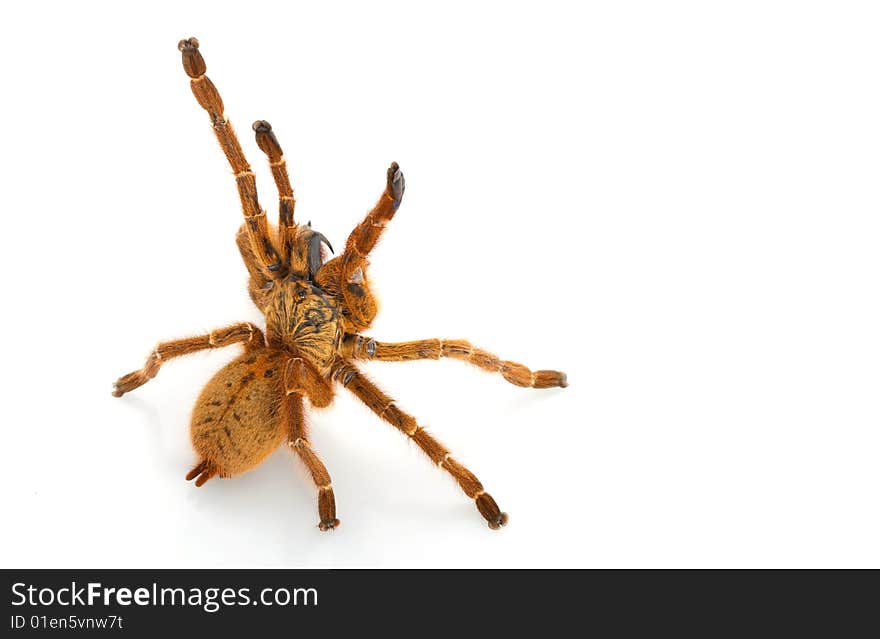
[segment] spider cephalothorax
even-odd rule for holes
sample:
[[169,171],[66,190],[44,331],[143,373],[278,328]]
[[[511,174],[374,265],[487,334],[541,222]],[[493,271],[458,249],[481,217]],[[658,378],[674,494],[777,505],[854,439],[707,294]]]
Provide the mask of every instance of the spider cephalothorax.
[[195,37],[179,42],[183,65],[198,103],[208,112],[215,134],[233,170],[245,219],[235,240],[249,274],[248,293],[265,317],[265,331],[250,323],[237,323],[201,336],[159,343],[141,369],[116,380],[113,395],[121,396],[154,378],[164,360],[201,350],[243,343],[244,352],[221,370],[207,383],[196,402],[191,419],[191,439],[199,460],[187,476],[200,486],[213,476],[229,477],[252,469],[285,441],[307,466],[318,489],[319,528],[334,529],[339,523],[329,474],[307,439],[304,401],[317,408],[331,404],[336,383],[349,390],[381,418],[403,432],[438,465],[453,476],[493,529],[505,525],[507,517],[473,474],[453,458],[450,452],[359,371],[355,360],[399,361],[453,357],[502,375],[509,382],[523,387],[546,388],[567,385],[565,374],[550,370],[532,371],[520,364],[503,360],[462,340],[430,339],[401,343],[380,342],[362,334],[372,323],[378,310],[367,275],[368,257],[388,221],[395,215],[404,194],[404,176],[395,162],[387,169],[385,190],[376,205],[350,235],[341,254],[328,260],[324,248],[331,245],[321,233],[294,221],[295,202],[282,150],[268,122],[258,121],[253,124],[257,144],[266,155],[280,196],[278,228],[270,227],[258,200],[254,176],[231,126],[225,118],[222,99],[205,73],[206,68]]
[[266,333],[269,344],[300,353],[309,360],[322,372],[327,372],[338,349],[342,335],[338,307],[334,300],[308,280],[288,278],[272,288],[267,296],[269,302],[263,309],[266,319]]

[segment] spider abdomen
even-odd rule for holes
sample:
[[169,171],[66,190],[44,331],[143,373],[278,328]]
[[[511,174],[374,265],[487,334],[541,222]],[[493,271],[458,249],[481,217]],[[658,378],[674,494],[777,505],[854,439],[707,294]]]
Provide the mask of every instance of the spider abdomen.
[[226,477],[240,474],[258,465],[284,441],[286,434],[279,418],[279,410],[283,393],[281,381],[285,359],[281,351],[270,349],[248,351],[221,369],[207,384],[200,395],[193,410],[191,425],[192,444],[199,457],[213,467],[220,476]]

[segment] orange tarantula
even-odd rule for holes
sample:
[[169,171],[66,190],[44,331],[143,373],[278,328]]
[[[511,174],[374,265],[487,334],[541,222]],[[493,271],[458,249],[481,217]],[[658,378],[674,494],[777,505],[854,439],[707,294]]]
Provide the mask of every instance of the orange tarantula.
[[213,130],[234,172],[245,220],[237,235],[237,245],[249,274],[248,293],[265,317],[265,331],[250,323],[237,323],[201,336],[159,343],[141,369],[119,378],[112,394],[119,397],[151,380],[167,360],[196,351],[244,344],[244,352],[221,370],[204,386],[191,415],[191,439],[199,461],[185,477],[200,486],[214,476],[229,477],[252,469],[285,442],[305,463],[317,488],[320,530],[330,530],[339,526],[330,475],[308,440],[303,400],[318,408],[331,404],[337,382],[367,405],[377,416],[397,428],[423,450],[434,463],[452,475],[493,530],[504,526],[508,519],[474,474],[452,457],[450,452],[361,372],[356,360],[401,361],[453,357],[502,375],[509,383],[528,388],[566,387],[566,374],[550,370],[532,371],[520,364],[503,360],[464,341],[433,339],[399,343],[381,342],[362,334],[372,323],[378,309],[367,274],[367,258],[385,227],[397,211],[404,193],[404,177],[396,162],[387,169],[385,189],[377,204],[351,233],[341,254],[327,261],[324,246],[331,248],[323,234],[294,221],[295,200],[281,148],[267,121],[253,123],[257,144],[266,155],[279,193],[279,224],[272,229],[258,201],[254,175],[228,120],[218,91],[208,77],[197,39],[191,38],[179,42],[183,65],[198,103],[209,114]]

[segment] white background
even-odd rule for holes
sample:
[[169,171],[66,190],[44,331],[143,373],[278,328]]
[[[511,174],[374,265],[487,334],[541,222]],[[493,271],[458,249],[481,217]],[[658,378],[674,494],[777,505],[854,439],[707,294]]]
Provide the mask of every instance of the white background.
[[[411,3],[210,3],[130,8],[123,4],[21,3],[5,7],[0,32],[4,250],[2,470],[4,520],[0,558],[4,567],[166,566],[705,567],[880,566],[878,491],[880,345],[878,175],[880,168],[880,23],[874,3],[819,2]],[[258,117],[271,120],[287,155],[298,197],[297,219],[310,221],[338,247],[380,194],[388,162],[398,160],[408,178],[405,201],[373,256],[371,273],[384,305],[371,333],[376,339],[461,338],[533,367],[565,370],[571,383],[565,390],[523,390],[460,362],[370,363],[369,373],[472,468],[511,517],[508,528],[492,533],[452,480],[342,389],[332,408],[311,414],[312,440],[333,476],[342,528],[330,534],[318,532],[315,491],[303,466],[283,449],[250,474],[196,488],[182,479],[195,460],[188,441],[189,411],[200,388],[237,349],[167,363],[155,380],[121,400],[110,397],[111,381],[141,364],[157,340],[197,334],[240,320],[261,321],[244,292],[245,272],[232,239],[241,219],[233,179],[180,65],[177,40],[195,34],[258,177],[263,205],[274,215],[276,193],[249,126]]]

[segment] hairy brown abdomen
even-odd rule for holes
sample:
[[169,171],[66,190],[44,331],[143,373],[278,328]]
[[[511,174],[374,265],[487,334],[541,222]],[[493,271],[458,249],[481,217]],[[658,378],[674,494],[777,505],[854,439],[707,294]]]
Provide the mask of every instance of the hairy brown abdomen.
[[287,435],[278,417],[283,392],[281,385],[284,357],[282,352],[270,349],[247,352],[224,367],[205,386],[194,407],[191,424],[191,438],[195,450],[201,458],[214,466],[220,476],[226,477],[242,473],[256,466],[282,443]]

